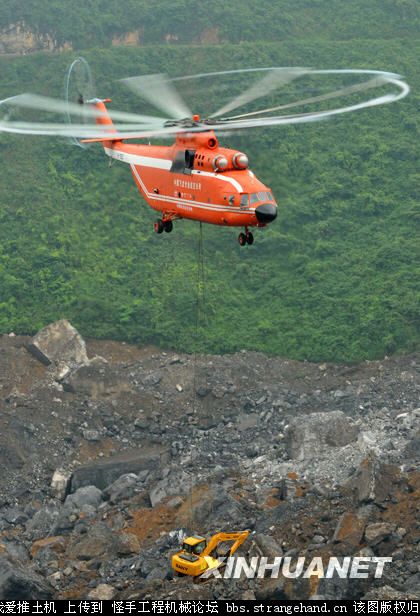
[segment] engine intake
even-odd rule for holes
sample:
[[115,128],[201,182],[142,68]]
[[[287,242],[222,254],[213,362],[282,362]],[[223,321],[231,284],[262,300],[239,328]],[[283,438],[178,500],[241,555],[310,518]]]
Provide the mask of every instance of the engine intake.
[[213,163],[213,167],[215,171],[222,171],[226,170],[229,164],[228,160],[225,156],[221,155],[218,155],[214,158]]
[[233,159],[232,157],[233,166],[237,169],[245,169],[248,167],[249,161],[247,155],[243,153],[237,152],[239,153],[234,154]]

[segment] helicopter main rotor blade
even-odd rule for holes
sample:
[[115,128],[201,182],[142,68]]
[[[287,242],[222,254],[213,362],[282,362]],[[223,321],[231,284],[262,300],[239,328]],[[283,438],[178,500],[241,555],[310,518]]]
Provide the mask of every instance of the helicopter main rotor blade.
[[[328,93],[301,99],[294,102],[258,110],[229,117],[223,119],[230,120],[238,120],[242,118],[246,118],[276,111],[281,111],[295,107],[300,107],[329,100],[343,96],[348,96],[355,93],[376,88],[389,83],[389,78],[399,77],[399,75],[380,73],[367,81],[349,86],[343,86],[343,87]],[[320,71],[311,71],[311,74],[318,74]]]
[[252,85],[245,91],[230,101],[214,113],[209,117],[218,117],[267,95],[271,92],[301,76],[307,73],[309,69],[284,67],[285,68],[277,68],[273,69]]
[[378,87],[387,83],[383,76],[378,76],[368,81],[350,86],[346,86],[332,92],[299,100],[292,103],[285,104],[256,111],[228,117],[226,120],[234,120],[268,113],[306,105],[348,95],[370,89]]
[[[0,101],[0,109],[3,104],[17,107],[44,111],[54,113],[61,113],[92,118],[99,118],[105,114],[93,106],[95,99],[82,104],[72,103],[62,100],[29,93],[24,93],[19,95]],[[138,124],[142,122],[150,124],[154,122],[158,125],[162,123],[163,119],[157,116],[142,115],[118,111],[110,110],[106,111],[113,120],[119,120]]]
[[157,74],[153,75],[149,75],[126,78],[119,80],[137,95],[143,98],[149,102],[156,108],[161,110],[171,118],[176,119],[191,117],[192,113],[167,76],[163,74]]
[[0,132],[12,133],[30,135],[58,136],[92,139],[94,138],[98,139],[121,140],[127,138],[147,138],[162,135],[171,135],[178,131],[178,128],[173,128],[157,127],[156,124],[151,125],[141,124],[124,124],[120,125],[116,124],[109,126],[93,124],[89,125],[85,124],[52,123],[32,122],[18,122],[4,120],[0,122]]
[[358,103],[329,110],[291,115],[282,115],[263,118],[239,119],[221,121],[215,125],[208,124],[209,128],[216,130],[223,127],[223,130],[239,130],[248,128],[272,126],[275,125],[287,125],[318,121],[324,120],[334,116],[375,106],[393,103],[406,97],[410,91],[409,85],[400,79],[387,78],[384,73],[384,81],[380,83],[387,83],[396,86],[401,91],[393,94],[387,94]]

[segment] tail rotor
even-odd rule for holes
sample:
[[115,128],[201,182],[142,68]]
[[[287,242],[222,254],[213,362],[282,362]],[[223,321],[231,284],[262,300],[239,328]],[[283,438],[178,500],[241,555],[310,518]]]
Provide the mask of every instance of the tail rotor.
[[[90,67],[87,61],[82,57],[78,57],[70,65],[66,73],[64,83],[64,99],[69,107],[65,113],[65,121],[71,126],[74,122],[74,113],[70,112],[71,107],[77,104],[83,107],[86,101],[96,98],[95,86]],[[78,138],[73,136],[68,139],[71,143],[85,149],[90,146],[88,143],[84,143]],[[82,112],[78,119],[78,124],[83,124],[88,125],[91,121],[91,117],[87,114]]]

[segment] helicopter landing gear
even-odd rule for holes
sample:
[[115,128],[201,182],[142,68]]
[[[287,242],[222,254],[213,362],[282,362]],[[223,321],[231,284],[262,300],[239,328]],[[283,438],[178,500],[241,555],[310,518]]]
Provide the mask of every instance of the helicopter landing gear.
[[163,221],[164,230],[166,233],[170,233],[173,229],[173,224],[172,220],[165,220],[167,221]]
[[166,233],[170,233],[173,229],[173,224],[172,220],[166,220],[158,219],[154,224],[154,229],[157,234],[161,234],[164,230]]
[[241,232],[238,237],[238,241],[240,245],[241,246],[242,246],[246,245],[247,241],[246,240],[246,235],[242,232]]
[[241,247],[247,244],[252,245],[254,241],[254,237],[252,233],[246,229],[245,233],[241,232],[238,237],[238,241]]

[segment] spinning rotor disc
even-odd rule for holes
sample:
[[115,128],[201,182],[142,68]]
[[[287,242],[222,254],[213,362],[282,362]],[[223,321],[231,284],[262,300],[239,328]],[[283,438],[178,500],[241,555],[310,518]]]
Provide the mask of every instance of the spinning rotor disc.
[[[319,70],[297,67],[270,67],[221,71],[173,78],[158,74],[127,78],[120,80],[132,91],[166,116],[144,115],[109,110],[109,115],[114,123],[115,135],[121,139],[136,138],[171,137],[178,133],[191,133],[211,130],[224,133],[258,127],[297,124],[324,120],[341,114],[398,101],[408,95],[410,89],[401,76],[384,71],[355,69]],[[8,115],[0,121],[0,131],[24,134],[55,135],[68,136],[77,146],[86,147],[80,140],[84,138],[99,139],[109,136],[109,132],[94,121],[102,113],[88,102],[95,102],[95,91],[89,64],[82,58],[77,58],[70,66],[66,75],[64,100],[52,99],[26,93],[0,102],[0,112],[3,105],[57,113],[65,117],[65,123],[25,122],[10,121]],[[204,117],[195,116],[175,87],[180,85],[184,94],[191,87],[192,92],[187,101],[194,100],[195,108],[199,99],[199,84],[210,79],[217,80],[212,89],[207,86],[203,88],[203,109],[209,104],[216,107],[215,111],[210,109]],[[220,107],[220,96],[227,94],[230,98]],[[234,91],[238,83],[242,89]],[[376,96],[372,91],[376,89],[380,90]],[[229,81],[223,86],[223,78]],[[245,82],[253,78],[250,84]]]

